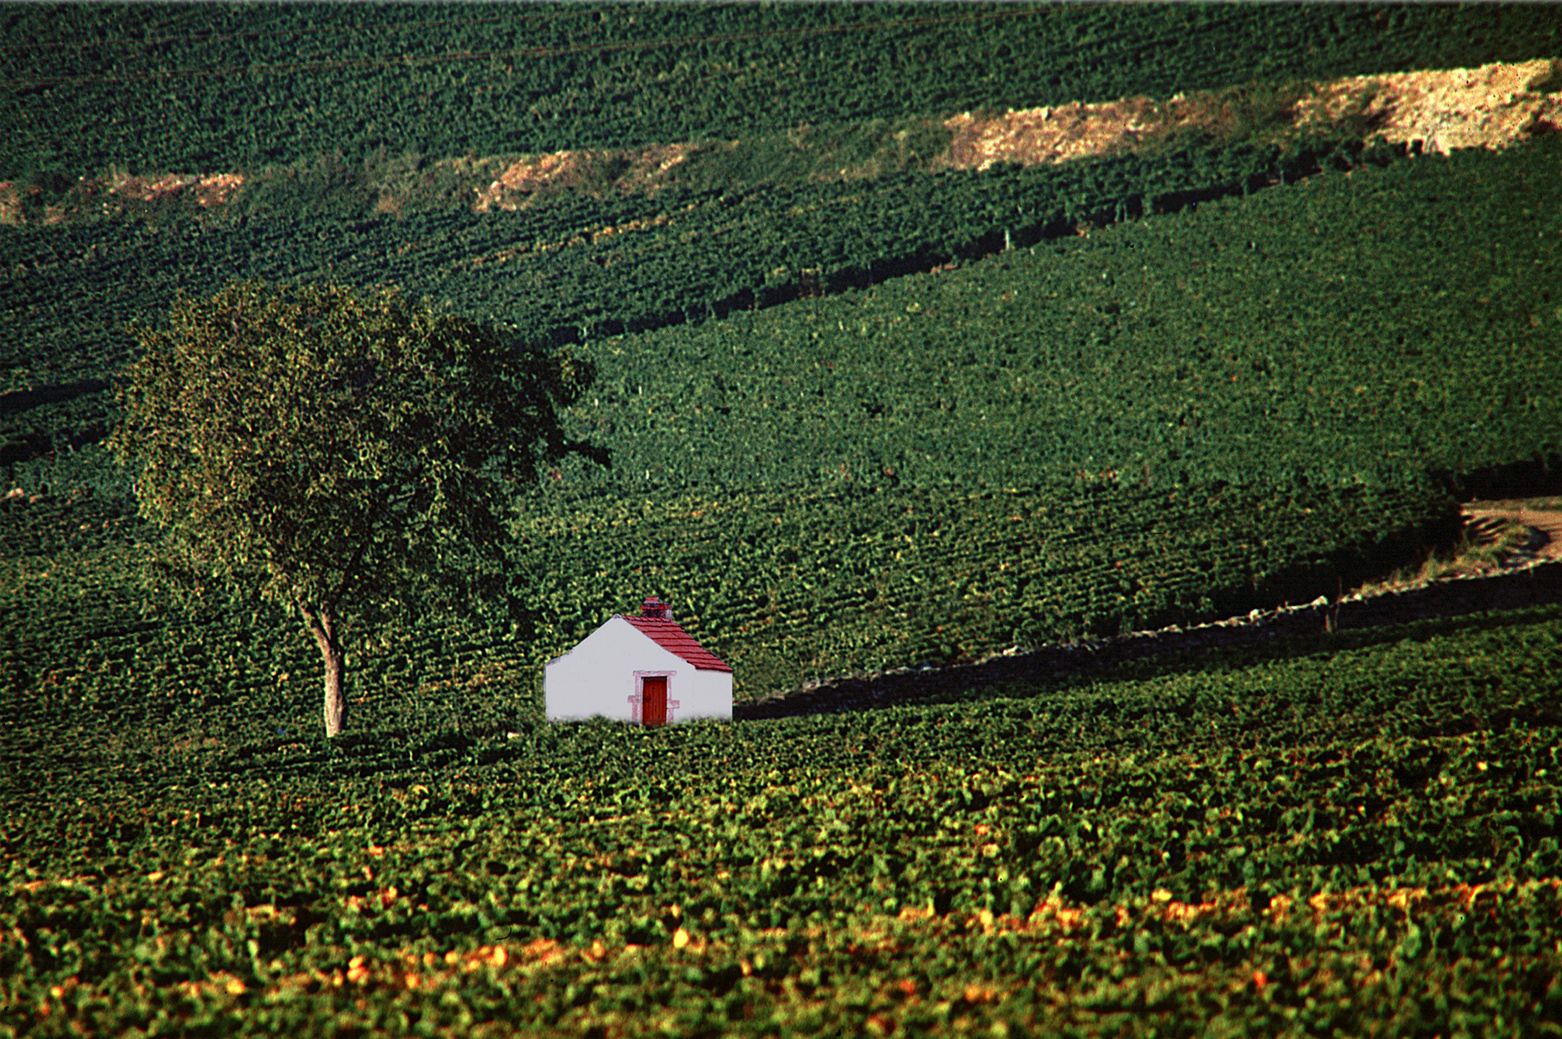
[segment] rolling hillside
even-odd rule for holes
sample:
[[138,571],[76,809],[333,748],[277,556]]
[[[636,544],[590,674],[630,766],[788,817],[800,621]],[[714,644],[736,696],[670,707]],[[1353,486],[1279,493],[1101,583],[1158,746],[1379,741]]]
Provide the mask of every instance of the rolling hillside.
[[[0,849],[0,1031],[6,1034],[681,1035],[1549,1035],[1562,1017],[1558,795],[1562,593],[1549,535],[1562,482],[1562,135],[1555,133],[1562,14],[1545,5],[587,5],[0,7],[0,465]],[[458,616],[360,634],[348,647],[353,723],[337,740],[320,737],[318,655],[296,619],[245,601],[176,608],[141,580],[150,532],[100,442],[116,420],[112,380],[171,301],[239,277],[397,284],[596,366],[570,428],[613,449],[611,470],[563,465],[515,505],[511,595],[528,606],[517,623]],[[540,667],[604,618],[653,593],[736,671],[736,721],[655,729],[540,720]],[[1485,575],[1365,599],[1350,593],[1462,550]]]

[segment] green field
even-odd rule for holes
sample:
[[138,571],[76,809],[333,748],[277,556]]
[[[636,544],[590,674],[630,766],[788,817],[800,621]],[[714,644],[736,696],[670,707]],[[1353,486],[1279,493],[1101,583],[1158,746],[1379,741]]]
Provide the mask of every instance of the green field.
[[[514,593],[530,603],[530,626],[458,637],[485,649],[517,712],[530,711],[541,663],[650,590],[673,599],[691,629],[738,669],[737,695],[750,700],[839,674],[972,659],[1009,649],[1310,599],[1406,565],[1455,534],[1456,499],[1472,475],[1527,464],[1542,476],[1562,458],[1561,349],[1558,143],[1547,138],[1519,148],[1363,166],[998,254],[960,267],[635,334],[593,339],[576,348],[598,367],[597,383],[569,418],[576,432],[611,447],[612,470],[566,467],[517,508]],[[29,316],[43,350],[37,367],[67,392],[9,415],[12,452],[55,446],[55,454],[13,463],[13,483],[105,520],[126,510],[125,487],[89,439],[112,419],[106,386],[119,350],[87,310],[53,323],[40,305]],[[99,627],[74,595],[42,594],[28,605],[42,618],[28,640],[61,674],[76,672]],[[359,649],[365,695],[448,671],[437,635]],[[105,604],[132,598],[115,538],[83,541],[80,576]],[[297,639],[282,628],[249,663],[217,660],[184,681],[247,688],[270,681],[268,660]],[[58,294],[105,299],[117,283],[90,264],[59,266]],[[94,229],[18,231],[15,248],[57,234],[77,240]],[[234,619],[210,615],[199,639],[222,644]],[[474,280],[431,281],[477,308]],[[482,284],[495,299],[519,287],[498,274]],[[5,523],[26,525],[29,506],[11,505]],[[52,547],[37,547],[27,565],[47,568]],[[173,262],[145,267],[173,280]],[[71,392],[72,373],[98,381]]]
[[[1277,99],[1298,79],[1562,55],[1562,16],[1541,5],[1028,6],[0,7],[0,170],[51,205],[106,169],[271,172],[226,212],[151,205],[0,229],[0,608],[0,1035],[318,1033],[336,1035],[1554,1035],[1562,1033],[1561,596],[1556,563],[1478,585],[1505,592],[1403,599],[1369,626],[1340,594],[1458,545],[1462,499],[1555,495],[1562,464],[1562,140],[1545,132],[1503,151],[1411,156],[1346,127],[1300,139],[1207,135],[1064,166],[933,173],[907,162],[850,179],[820,179],[823,161],[962,112],[1223,88]],[[177,606],[141,580],[151,532],[100,442],[117,420],[111,380],[137,349],[127,322],[159,322],[178,292],[207,292],[233,277],[399,284],[529,341],[571,345],[598,373],[568,424],[614,453],[611,470],[565,464],[514,504],[511,595],[527,607],[518,621],[481,611],[356,633],[348,645],[350,729],[334,741],[319,735],[319,655],[297,619],[243,600]],[[541,720],[541,665],[650,593],[734,669],[739,721],[651,730]],[[433,159],[733,138],[831,142],[649,194],[582,188],[489,214],[455,205]],[[1329,607],[1235,637],[1172,638],[1121,654],[1117,634],[1240,615],[1324,597]],[[392,164],[417,196],[399,213],[376,212],[364,171]],[[883,691],[865,708],[827,712],[848,689]]]
[[[1554,606],[1205,655],[1176,667],[1014,687],[982,699],[854,714],[649,731],[599,725],[522,725],[518,739],[474,738],[444,728],[244,739],[229,728],[246,709],[219,708],[150,744],[104,733],[18,748],[30,768],[13,776],[1,836],[9,862],[0,959],[0,1025],[17,1034],[144,1031],[236,1034],[300,1028],[337,1034],[614,1033],[658,1027],[686,1034],[801,1035],[906,1031],[1062,1034],[1554,1034],[1561,1009],[1557,700],[1549,678],[1562,664],[1562,613]],[[71,721],[39,710],[34,731],[47,739]]]
[[134,169],[252,167],[336,152],[355,163],[378,150],[448,156],[725,138],[810,125],[1110,98],[1139,93],[1157,96],[1246,82],[1471,65],[1562,53],[1562,30],[1554,14],[1532,4],[1440,9],[1391,5],[1291,6],[1262,12],[1227,6],[964,5],[930,10],[919,5],[563,5],[503,11],[392,7],[280,10],[239,6],[215,11],[162,7],[42,9],[12,4],[3,9],[6,44],[0,47],[0,129],[10,143],[0,177],[63,171],[73,177],[114,164]]

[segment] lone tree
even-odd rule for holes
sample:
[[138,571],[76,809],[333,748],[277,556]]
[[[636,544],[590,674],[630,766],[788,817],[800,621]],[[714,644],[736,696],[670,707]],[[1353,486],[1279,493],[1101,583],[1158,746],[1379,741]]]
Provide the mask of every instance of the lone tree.
[[492,328],[406,299],[393,289],[354,290],[338,286],[276,286],[238,281],[203,299],[182,298],[172,306],[167,328],[135,328],[145,353],[124,372],[119,395],[125,414],[110,443],[133,474],[141,513],[165,533],[154,567],[165,577],[198,593],[210,585],[264,598],[300,615],[323,654],[325,733],[335,737],[345,724],[344,635],[349,624],[412,617],[411,606],[445,608],[503,598],[507,512],[520,485],[535,483],[540,468],[575,452],[606,463],[605,451],[565,437],[559,414],[591,382],[591,369],[567,356],[510,344]]

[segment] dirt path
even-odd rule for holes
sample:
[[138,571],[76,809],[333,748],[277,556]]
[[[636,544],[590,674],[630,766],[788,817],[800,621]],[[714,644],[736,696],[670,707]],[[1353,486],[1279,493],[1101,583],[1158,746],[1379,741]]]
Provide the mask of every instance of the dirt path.
[[1503,528],[1513,526],[1521,527],[1525,532],[1511,556],[1516,560],[1562,560],[1562,510],[1552,501],[1541,503],[1494,501],[1478,501],[1465,504],[1460,511],[1466,518],[1466,527],[1492,538],[1500,537]]
[[[1250,120],[1270,121],[1269,134],[1314,130],[1333,125],[1354,126],[1367,136],[1380,134],[1390,143],[1443,152],[1468,147],[1501,148],[1526,135],[1562,130],[1562,95],[1545,92],[1556,73],[1550,58],[1520,63],[1496,63],[1473,69],[1433,70],[1371,76],[1278,88],[1273,94],[1256,98],[1240,89],[1181,94],[1164,101],[1141,97],[1008,111],[1000,114],[960,113],[942,121],[951,143],[928,164],[933,169],[982,170],[999,163],[1048,164],[1137,149],[1185,132],[1233,133]],[[479,190],[475,210],[518,208],[532,194],[560,190],[615,165],[625,169],[614,186],[620,190],[650,190],[687,173],[684,166],[719,157],[724,163],[745,141],[668,145],[622,152],[568,152],[522,157]],[[888,173],[881,157],[840,168],[842,180]]]
[[1000,162],[1053,163],[1136,148],[1177,133],[1198,129],[1220,135],[1247,119],[1260,118],[1301,130],[1351,124],[1369,135],[1381,134],[1388,142],[1446,153],[1457,148],[1500,148],[1528,134],[1557,131],[1562,122],[1562,97],[1543,92],[1553,74],[1552,60],[1538,59],[1530,62],[1356,77],[1286,89],[1256,98],[1237,91],[1215,91],[1157,101],[1142,97],[1092,104],[1077,103],[984,116],[964,113],[945,122],[954,137],[949,151],[934,163],[953,169],[983,169]]

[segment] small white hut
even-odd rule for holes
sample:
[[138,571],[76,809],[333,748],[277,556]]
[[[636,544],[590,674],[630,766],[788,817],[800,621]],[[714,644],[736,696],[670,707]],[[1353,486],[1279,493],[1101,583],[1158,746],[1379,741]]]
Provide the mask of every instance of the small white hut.
[[672,619],[669,605],[653,597],[645,600],[639,616],[615,615],[572,649],[544,665],[545,714],[550,721],[603,717],[654,726],[700,718],[732,718],[732,668],[709,652]]

